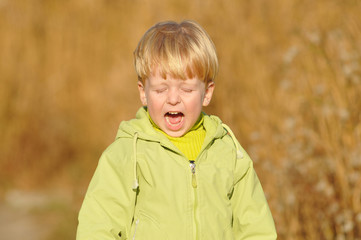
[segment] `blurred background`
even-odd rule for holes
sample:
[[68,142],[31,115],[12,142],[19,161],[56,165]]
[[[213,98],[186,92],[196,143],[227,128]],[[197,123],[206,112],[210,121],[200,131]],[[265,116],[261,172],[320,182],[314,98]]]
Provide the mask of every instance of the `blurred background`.
[[19,239],[54,240],[75,239],[78,212],[89,182],[102,152],[114,139],[120,121],[132,118],[141,105],[138,96],[132,53],[144,32],[158,21],[192,19],[200,23],[213,39],[218,51],[220,66],[213,103],[205,110],[208,114],[218,114],[233,130],[254,161],[276,223],[279,239],[334,239],[338,240],[361,239],[361,0],[242,0],[238,1],[162,0],[0,0],[0,239]]

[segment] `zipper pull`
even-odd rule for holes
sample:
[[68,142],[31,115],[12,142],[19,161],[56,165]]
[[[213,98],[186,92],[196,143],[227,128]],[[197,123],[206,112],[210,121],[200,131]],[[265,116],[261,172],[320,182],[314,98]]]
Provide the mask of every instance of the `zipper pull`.
[[195,171],[196,166],[195,161],[188,161],[190,162],[190,166],[192,174],[192,184],[193,188],[197,188],[197,187],[196,174],[195,176],[196,170]]

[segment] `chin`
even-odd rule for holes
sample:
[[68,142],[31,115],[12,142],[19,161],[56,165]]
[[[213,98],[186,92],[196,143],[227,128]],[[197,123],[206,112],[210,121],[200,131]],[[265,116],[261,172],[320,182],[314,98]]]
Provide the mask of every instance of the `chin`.
[[166,134],[172,137],[180,137],[184,135],[186,133],[182,131],[183,132],[166,132]]

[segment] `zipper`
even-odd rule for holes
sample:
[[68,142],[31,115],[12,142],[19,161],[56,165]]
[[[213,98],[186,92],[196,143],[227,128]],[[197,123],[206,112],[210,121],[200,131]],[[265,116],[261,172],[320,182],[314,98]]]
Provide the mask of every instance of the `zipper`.
[[191,160],[192,161],[188,161],[190,162],[190,166],[192,175],[192,184],[193,188],[197,188],[196,173],[196,166],[195,161]]
[[193,239],[198,239],[197,235],[198,235],[197,231],[198,227],[197,218],[198,199],[197,194],[197,189],[196,170],[196,166],[195,161],[191,160],[190,161],[190,167],[192,175],[192,179],[193,195],[193,204],[194,202],[193,209]]
[[133,240],[135,240],[136,233],[138,224],[139,223],[139,219],[137,219],[135,223],[135,228],[133,238]]

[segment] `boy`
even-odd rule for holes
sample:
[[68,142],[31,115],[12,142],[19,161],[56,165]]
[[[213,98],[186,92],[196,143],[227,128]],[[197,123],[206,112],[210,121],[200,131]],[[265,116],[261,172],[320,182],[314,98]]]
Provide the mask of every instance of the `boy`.
[[218,61],[214,46],[208,35],[196,22],[184,21],[180,23],[170,22],[158,23],[147,31],[139,43],[134,53],[136,71],[138,75],[138,87],[143,107],[138,111],[135,119],[121,123],[114,143],[104,152],[91,182],[79,215],[77,240],[140,239],[160,240],[164,239],[177,240],[196,239],[200,240],[243,239],[277,239],[273,220],[260,183],[254,171],[252,162],[247,154],[241,147],[231,131],[215,116],[209,116],[201,112],[203,106],[207,106],[211,100],[214,88],[214,80],[218,67]]

